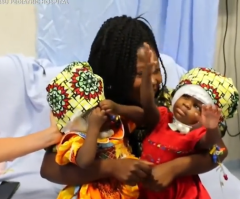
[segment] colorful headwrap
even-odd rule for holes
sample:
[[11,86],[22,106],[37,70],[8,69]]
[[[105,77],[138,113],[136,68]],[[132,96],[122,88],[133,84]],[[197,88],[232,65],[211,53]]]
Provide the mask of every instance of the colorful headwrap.
[[[206,103],[212,103],[208,100],[211,99],[213,104],[217,106],[222,110],[222,114],[221,121],[228,119],[233,117],[237,110],[239,99],[239,94],[237,89],[234,85],[232,79],[223,76],[217,72],[213,69],[207,68],[194,68],[181,77],[180,82],[174,91],[175,95],[183,88],[187,85],[191,85],[191,87],[200,86],[209,95],[205,97],[204,93],[200,92],[201,96],[198,96],[203,100],[199,99]],[[201,90],[192,89],[190,96],[197,96],[197,92]],[[210,96],[210,98],[207,97]],[[188,93],[183,93],[186,94]]]
[[60,131],[64,131],[64,128],[72,121],[77,117],[82,115],[93,108],[97,106],[99,102],[105,99],[104,92],[103,82],[102,78],[92,72],[92,68],[90,66],[87,62],[74,62],[69,65],[50,82],[46,89],[48,93],[47,96],[47,100],[52,110],[53,115],[57,118],[57,125]]

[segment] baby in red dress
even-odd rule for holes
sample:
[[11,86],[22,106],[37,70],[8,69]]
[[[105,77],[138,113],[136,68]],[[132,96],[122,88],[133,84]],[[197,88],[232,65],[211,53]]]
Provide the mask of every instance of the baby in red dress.
[[[129,119],[136,123],[141,124],[148,128],[150,133],[145,139],[142,146],[142,154],[141,159],[152,163],[156,165],[167,162],[182,156],[186,156],[204,150],[208,150],[213,146],[217,144],[221,138],[219,130],[219,123],[229,118],[232,118],[237,109],[239,98],[238,92],[231,79],[223,76],[219,73],[212,69],[204,68],[195,68],[191,70],[183,76],[173,93],[172,104],[172,110],[169,110],[165,107],[156,107],[154,100],[154,93],[152,87],[151,77],[156,69],[156,63],[154,63],[153,55],[149,46],[144,43],[143,52],[149,55],[142,73],[142,80],[140,92],[140,99],[142,108],[136,107],[134,112],[133,107],[129,108]],[[141,199],[210,199],[210,197],[197,175],[176,179],[168,188],[161,192],[153,192],[142,186],[139,186]],[[117,104],[107,102],[106,107],[100,107],[105,110],[117,110]],[[218,149],[213,158],[217,155],[221,155],[222,151]]]
[[[143,141],[143,149],[141,159],[153,162],[155,165],[170,161],[176,158],[194,153],[203,150],[208,150],[221,139],[218,127],[219,122],[232,117],[237,109],[239,97],[238,92],[231,79],[224,77],[213,69],[201,68],[195,68],[191,70],[182,77],[177,87],[173,92],[172,107],[171,111],[164,107],[155,107],[153,92],[151,86],[152,64],[155,65],[150,60],[148,65],[143,72],[141,90],[141,102],[145,117],[145,125],[151,129],[151,134]],[[152,192],[141,186],[140,187],[140,197],[148,199],[210,199],[210,197],[197,175],[180,178],[175,180],[170,187],[161,192]],[[151,52],[146,45],[145,50],[151,59]]]

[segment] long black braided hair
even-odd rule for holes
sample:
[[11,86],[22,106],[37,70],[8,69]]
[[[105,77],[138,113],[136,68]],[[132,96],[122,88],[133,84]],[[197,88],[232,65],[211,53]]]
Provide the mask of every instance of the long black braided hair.
[[90,53],[88,61],[93,69],[94,73],[102,77],[104,81],[104,89],[106,98],[122,104],[129,104],[129,95],[132,90],[132,88],[136,74],[137,51],[139,47],[143,46],[143,42],[147,42],[156,53],[161,63],[165,76],[165,80],[163,83],[163,88],[166,84],[167,74],[159,53],[155,39],[153,33],[148,24],[149,24],[147,20],[140,16],[136,18],[129,17],[125,15],[121,16],[117,16],[109,19],[104,22],[97,34],[92,44]]

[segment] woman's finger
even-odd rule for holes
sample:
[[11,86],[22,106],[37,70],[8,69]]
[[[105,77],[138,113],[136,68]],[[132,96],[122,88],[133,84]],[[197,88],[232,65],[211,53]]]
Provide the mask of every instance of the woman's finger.
[[145,171],[138,169],[140,170],[137,170],[133,171],[133,175],[135,176],[135,181],[138,183],[143,182],[148,176],[148,174],[144,172]]
[[105,110],[107,108],[105,104],[100,106],[101,110]]
[[106,113],[106,112],[103,108],[101,111],[100,109],[100,113],[103,115],[107,114]]

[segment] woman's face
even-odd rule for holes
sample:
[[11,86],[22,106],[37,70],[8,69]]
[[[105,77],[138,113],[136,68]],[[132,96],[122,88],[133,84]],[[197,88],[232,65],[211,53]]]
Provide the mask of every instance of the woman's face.
[[[140,101],[140,88],[142,80],[142,76],[143,70],[146,65],[146,61],[148,58],[143,48],[142,47],[138,49],[137,54],[137,63],[136,67],[137,67],[136,71],[137,71],[133,86],[133,90],[131,95],[134,100],[138,102]],[[154,62],[155,60],[157,64],[154,67],[154,69],[151,77],[152,83],[152,87],[155,94],[158,91],[159,87],[159,86],[162,82],[162,78],[160,69],[160,65],[158,60],[158,56],[157,55],[153,49],[150,50],[153,50],[154,58]]]

